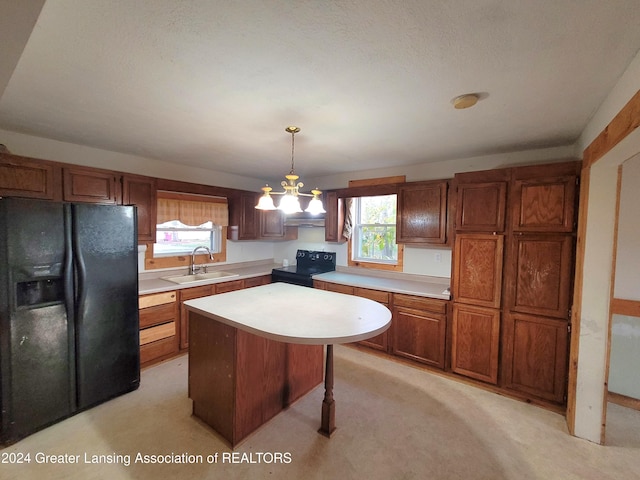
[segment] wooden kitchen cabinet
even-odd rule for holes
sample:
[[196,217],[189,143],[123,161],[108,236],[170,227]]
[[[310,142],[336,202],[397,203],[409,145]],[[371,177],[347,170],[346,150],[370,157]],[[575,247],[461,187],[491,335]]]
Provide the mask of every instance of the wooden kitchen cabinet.
[[452,342],[451,367],[453,372],[493,384],[498,384],[498,374],[500,319],[500,310],[495,309],[455,303],[453,307],[452,328]]
[[0,154],[0,196],[9,196],[53,200],[62,200],[61,187],[61,168],[53,163],[31,158],[8,154]]
[[[370,299],[382,304],[386,307],[391,309],[390,306],[390,300],[391,294],[387,292],[357,287],[353,287],[353,295]],[[389,337],[390,338],[391,327],[385,331],[385,332],[365,340],[358,342],[360,344],[381,351],[388,352],[390,347]]]
[[154,294],[139,296],[140,347],[140,362],[143,367],[175,355],[179,350],[179,316],[176,290]]
[[140,243],[156,241],[156,227],[157,217],[156,213],[157,207],[156,183],[155,178],[126,174],[122,176],[122,196],[124,205],[135,205],[137,208],[137,219],[138,241]]
[[215,288],[215,293],[218,294],[244,289],[245,287],[245,282],[241,279],[242,280],[227,281],[219,283],[214,284]]
[[440,300],[394,293],[393,304],[393,318],[394,324],[392,354],[420,362],[441,369],[445,369],[446,335],[446,316],[447,302]]
[[506,284],[507,299],[506,306],[511,311],[559,318],[567,320],[569,315],[572,287],[574,240],[571,235],[513,235],[508,262],[507,276],[512,280]]
[[447,203],[448,181],[431,181],[429,182],[414,182],[403,184],[398,188],[397,199],[397,244],[432,244],[441,245],[447,243]]
[[271,210],[269,211],[261,211],[259,217],[260,228],[259,237],[267,239],[276,239],[285,237],[284,214],[281,210]]
[[337,192],[333,191],[324,192],[324,206],[326,211],[325,218],[325,241],[330,242],[344,242],[345,240],[342,236],[342,232],[344,225],[344,200],[338,197]]
[[66,166],[62,168],[63,174],[63,200],[70,202],[94,203],[115,205],[122,204],[122,196],[120,180],[120,176],[115,172],[90,168],[70,166]]
[[460,232],[492,232],[501,233],[505,231],[505,216],[507,201],[507,190],[508,182],[507,175],[503,173],[494,176],[503,179],[495,181],[485,181],[485,175],[471,174],[457,175],[455,179],[457,203],[455,229]]
[[452,288],[453,298],[457,302],[495,308],[499,308],[501,304],[503,265],[504,235],[476,234],[456,234],[454,253]]
[[188,311],[184,303],[185,301],[212,295],[215,293],[215,284],[187,288],[179,290],[178,294],[180,309],[180,350],[188,349],[189,345],[189,334]]
[[565,402],[567,368],[568,336],[568,324],[567,320],[561,320],[517,313],[505,314],[504,328],[503,367],[504,384],[506,388],[526,394],[558,403]]
[[254,277],[244,278],[244,288],[249,288],[253,287],[267,284],[271,283],[271,275],[271,274]]
[[544,168],[536,167],[523,167],[514,169],[514,175],[512,201],[512,228],[514,232],[563,233],[570,233],[574,231],[576,222],[576,192],[578,181],[578,169],[575,163],[548,166]]
[[229,217],[228,240],[258,240],[260,229],[260,216],[261,210],[255,209],[259,196],[257,193],[242,191],[228,198],[229,212]]

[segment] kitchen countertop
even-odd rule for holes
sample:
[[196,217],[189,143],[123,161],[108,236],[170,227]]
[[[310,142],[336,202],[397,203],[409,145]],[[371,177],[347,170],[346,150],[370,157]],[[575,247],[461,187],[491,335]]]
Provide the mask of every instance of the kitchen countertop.
[[338,270],[336,271],[314,275],[313,279],[327,282],[396,293],[427,297],[446,300],[450,300],[449,285],[450,279],[441,277],[433,277],[415,278],[420,276],[413,275],[393,274],[355,273]]
[[269,263],[245,266],[223,265],[214,268],[210,267],[208,272],[221,271],[236,273],[239,275],[188,283],[178,284],[163,279],[160,277],[175,276],[185,274],[185,268],[178,270],[160,272],[156,273],[159,278],[144,278],[154,274],[154,272],[146,272],[140,276],[139,283],[139,295],[157,293],[217,283],[233,281],[265,275],[270,275],[273,268],[277,268],[282,266],[281,264]]
[[[278,282],[253,288],[200,298],[184,302],[188,310],[262,337],[288,343],[318,345],[355,342],[377,335],[385,331],[390,326],[391,314],[389,309],[375,301],[359,297]],[[261,315],[262,312],[281,312],[285,310],[306,313],[302,316],[280,315]]]

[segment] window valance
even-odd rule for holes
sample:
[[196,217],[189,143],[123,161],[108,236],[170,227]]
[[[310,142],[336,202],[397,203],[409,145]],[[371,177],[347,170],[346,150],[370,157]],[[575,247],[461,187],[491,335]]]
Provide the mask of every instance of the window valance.
[[214,197],[159,191],[157,195],[157,220],[158,224],[164,223],[173,220],[178,220],[187,225],[196,226],[211,221],[216,225],[221,226],[228,226],[228,206],[227,199],[222,197]]

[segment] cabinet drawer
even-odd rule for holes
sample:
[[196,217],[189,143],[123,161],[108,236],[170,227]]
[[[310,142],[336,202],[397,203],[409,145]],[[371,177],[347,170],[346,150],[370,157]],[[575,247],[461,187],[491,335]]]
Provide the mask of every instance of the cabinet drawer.
[[445,314],[446,312],[446,301],[442,300],[433,299],[425,297],[414,296],[402,294],[394,294],[393,300],[394,306],[398,306],[410,308],[418,310],[424,310],[436,313]]
[[140,331],[140,345],[145,345],[156,341],[175,336],[176,332],[176,326],[175,321],[174,321],[144,329]]
[[178,345],[175,337],[169,337],[164,339],[149,343],[140,347],[140,362],[143,366],[148,363],[157,359],[172,355],[178,352]]
[[269,275],[262,275],[264,276],[253,277],[244,279],[244,284],[245,288],[256,287],[254,286],[259,286],[271,283],[271,276]]
[[244,288],[244,280],[234,280],[236,281],[225,282],[215,285],[216,289],[216,293],[224,293],[232,291],[239,290]]
[[354,287],[354,295],[362,297],[376,301],[385,305],[389,303],[389,298],[390,294],[387,292],[376,290],[367,289],[358,287]]
[[200,298],[205,296],[209,296],[214,294],[215,285],[204,285],[206,286],[194,287],[180,290],[179,293],[181,302],[192,299]]
[[143,296],[139,298],[139,308],[141,309],[158,305],[164,304],[171,303],[175,302],[176,298],[176,294],[175,290],[170,292],[166,292],[154,294]]
[[176,313],[175,304],[171,304],[164,304],[142,309],[139,312],[139,328],[141,329],[164,323],[176,320]]
[[331,283],[327,283],[326,286],[326,290],[330,291],[352,295],[354,294],[354,287],[346,285]]

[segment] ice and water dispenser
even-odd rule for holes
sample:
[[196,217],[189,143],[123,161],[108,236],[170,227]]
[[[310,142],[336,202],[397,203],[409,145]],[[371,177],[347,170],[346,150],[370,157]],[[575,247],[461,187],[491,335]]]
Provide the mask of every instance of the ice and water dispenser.
[[60,264],[53,265],[26,267],[22,267],[20,272],[16,272],[16,280],[15,284],[16,292],[16,308],[27,307],[64,301],[64,280],[62,276],[62,269]]

